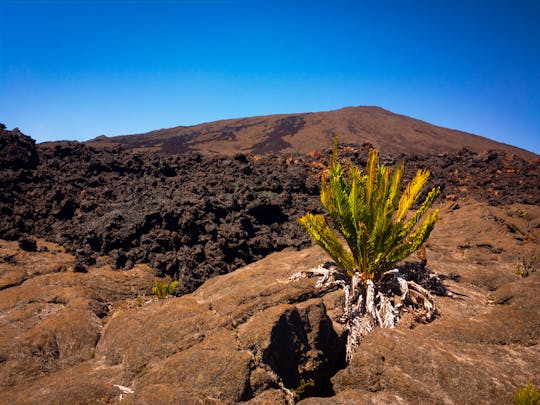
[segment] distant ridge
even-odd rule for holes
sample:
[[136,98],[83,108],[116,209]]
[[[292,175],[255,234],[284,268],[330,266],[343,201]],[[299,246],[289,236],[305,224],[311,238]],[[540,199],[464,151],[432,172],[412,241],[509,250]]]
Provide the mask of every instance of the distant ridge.
[[538,156],[532,152],[475,135],[430,124],[420,120],[390,112],[380,107],[360,106],[322,112],[272,115],[223,120],[190,126],[181,126],[139,134],[110,137],[101,136],[86,143],[96,146],[114,144],[121,144],[133,150],[153,150],[168,153],[181,153],[189,151],[197,151],[203,153],[232,155],[237,153],[274,154],[308,153],[327,149],[335,136],[339,137],[341,143],[361,145],[367,141],[384,153],[390,154],[407,153],[426,153],[435,154],[455,152],[465,147],[476,152],[488,150],[501,150],[528,159]]

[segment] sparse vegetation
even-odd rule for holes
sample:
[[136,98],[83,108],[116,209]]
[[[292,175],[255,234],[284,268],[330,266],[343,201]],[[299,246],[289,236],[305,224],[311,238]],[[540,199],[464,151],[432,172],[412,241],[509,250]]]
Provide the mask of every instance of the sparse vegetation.
[[315,383],[313,379],[310,379],[306,380],[302,379],[298,387],[292,390],[296,398],[301,399],[308,397],[313,391],[315,387]]
[[374,149],[370,151],[365,175],[360,168],[350,164],[347,177],[338,159],[338,145],[336,139],[328,171],[322,177],[321,201],[327,211],[333,226],[345,239],[348,249],[342,243],[323,215],[308,213],[300,219],[300,223],[306,228],[311,238],[325,250],[340,268],[351,278],[358,272],[364,281],[379,277],[396,263],[419,249],[429,236],[438,217],[438,210],[432,211],[419,226],[415,227],[440,193],[439,187],[433,188],[415,213],[409,217],[409,211],[420,195],[421,191],[429,176],[429,170],[419,170],[401,194],[404,169],[403,163],[394,170],[379,163],[378,152]]
[[152,293],[156,295],[160,299],[164,299],[170,296],[174,295],[176,289],[178,285],[178,281],[172,281],[170,282],[166,281],[162,281],[155,279],[153,288],[152,289]]
[[540,259],[536,253],[530,253],[528,254],[524,254],[519,257],[517,261],[515,273],[522,277],[528,277],[532,273],[536,271],[536,266],[538,266]]
[[513,399],[513,405],[540,405],[540,393],[535,388],[531,382],[525,387],[519,388],[516,392]]
[[[409,212],[418,199],[429,176],[429,170],[419,169],[408,185],[403,190],[404,163],[393,170],[379,163],[379,155],[376,149],[370,150],[365,174],[359,167],[349,164],[347,177],[338,158],[338,142],[336,137],[328,170],[322,174],[321,201],[327,211],[334,230],[325,215],[308,213],[298,220],[306,229],[313,241],[323,248],[336,263],[337,269],[322,267],[311,271],[324,277],[317,283],[319,287],[342,286],[345,295],[344,314],[341,319],[348,333],[346,351],[347,360],[351,357],[365,335],[378,326],[393,328],[404,305],[419,308],[424,312],[423,318],[427,321],[431,320],[436,312],[430,293],[424,288],[410,280],[406,280],[397,269],[389,271],[395,264],[419,249],[428,238],[438,217],[438,210],[427,213],[441,190],[437,187],[431,189],[417,210],[411,214]],[[392,292],[400,291],[396,298]],[[425,254],[421,260],[425,265]]]
[[512,217],[516,217],[520,218],[527,219],[529,216],[528,212],[523,208],[519,206],[516,207],[510,208],[509,208],[507,212],[508,212],[508,215]]

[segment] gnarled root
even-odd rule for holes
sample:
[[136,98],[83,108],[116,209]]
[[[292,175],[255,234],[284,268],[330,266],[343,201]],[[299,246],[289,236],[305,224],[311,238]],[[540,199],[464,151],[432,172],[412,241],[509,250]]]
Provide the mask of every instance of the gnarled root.
[[393,328],[404,311],[413,311],[417,313],[417,319],[427,322],[433,320],[437,313],[432,296],[429,291],[413,281],[407,281],[397,268],[384,273],[377,285],[369,278],[364,285],[360,273],[355,273],[350,281],[334,266],[326,264],[314,269],[292,275],[291,280],[312,276],[321,276],[316,285],[318,289],[326,290],[341,286],[345,292],[344,313],[340,319],[348,333],[346,349],[346,358],[348,362],[365,336],[377,327]]

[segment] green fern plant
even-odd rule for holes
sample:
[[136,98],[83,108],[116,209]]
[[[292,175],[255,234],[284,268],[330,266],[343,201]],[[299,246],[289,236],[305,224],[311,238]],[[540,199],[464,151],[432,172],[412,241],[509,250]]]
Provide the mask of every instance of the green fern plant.
[[156,295],[159,299],[163,299],[170,295],[174,295],[176,288],[178,285],[178,281],[166,282],[168,281],[162,281],[155,279],[153,288],[152,289],[152,293]]
[[[325,250],[341,270],[351,278],[357,272],[361,274],[364,281],[376,278],[395,264],[419,249],[428,238],[438,217],[438,209],[428,214],[427,212],[440,192],[439,187],[433,188],[417,210],[410,216],[409,211],[418,198],[429,176],[429,170],[420,169],[402,192],[404,168],[403,162],[395,169],[380,164],[377,150],[373,149],[369,154],[365,173],[358,167],[351,164],[346,175],[338,157],[338,142],[336,137],[328,170],[322,174],[321,202],[327,211],[334,230],[324,215],[308,213],[298,220],[306,229],[313,241]],[[348,247],[344,246],[334,229],[342,235]],[[425,214],[426,218],[420,223]]]

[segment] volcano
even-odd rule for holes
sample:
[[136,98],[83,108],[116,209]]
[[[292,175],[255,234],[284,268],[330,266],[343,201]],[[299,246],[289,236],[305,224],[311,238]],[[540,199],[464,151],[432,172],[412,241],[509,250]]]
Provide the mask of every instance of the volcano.
[[239,152],[253,154],[304,154],[316,151],[320,152],[330,147],[334,137],[339,136],[340,143],[358,146],[369,143],[383,153],[393,155],[399,154],[424,153],[436,154],[456,152],[464,147],[476,152],[491,150],[499,150],[528,159],[533,158],[535,154],[519,148],[494,141],[484,137],[441,127],[416,119],[394,113],[379,107],[359,106],[324,112],[272,115],[223,120],[190,126],[180,126],[138,134],[109,137],[101,136],[88,142],[94,146],[117,144],[139,151],[159,151],[172,154],[194,151],[209,154],[233,155]]

